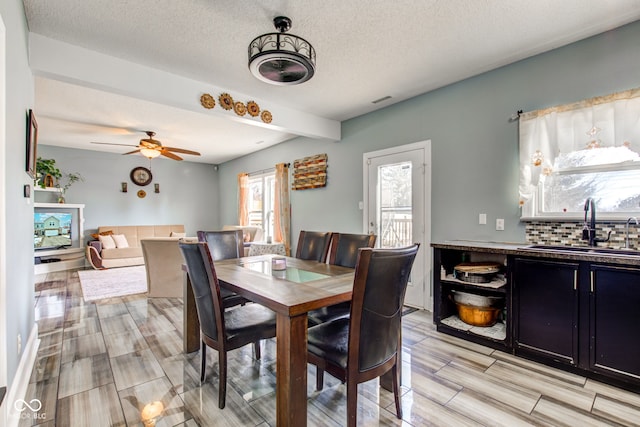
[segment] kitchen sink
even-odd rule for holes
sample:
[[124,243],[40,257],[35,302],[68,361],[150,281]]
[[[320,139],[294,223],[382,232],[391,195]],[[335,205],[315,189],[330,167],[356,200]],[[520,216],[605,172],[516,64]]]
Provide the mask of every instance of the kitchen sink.
[[627,256],[640,256],[640,251],[633,249],[623,249],[625,248],[617,249],[609,248],[587,247],[568,246],[558,245],[531,245],[524,248],[527,249],[537,249],[535,250],[570,252],[578,253],[597,254],[620,255]]

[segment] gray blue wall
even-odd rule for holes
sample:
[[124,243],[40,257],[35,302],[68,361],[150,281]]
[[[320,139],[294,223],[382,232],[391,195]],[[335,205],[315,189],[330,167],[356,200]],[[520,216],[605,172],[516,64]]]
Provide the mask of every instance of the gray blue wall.
[[[292,192],[292,236],[296,237],[300,229],[324,229],[359,232],[362,227],[362,213],[356,205],[362,198],[362,155],[366,152],[424,140],[432,140],[432,205],[431,214],[432,240],[463,239],[524,242],[524,226],[519,223],[518,189],[518,123],[509,121],[509,117],[519,109],[527,111],[578,100],[640,86],[640,22],[516,63],[347,121],[342,124],[342,141],[335,143],[320,142],[304,138],[299,138],[221,165],[220,174],[221,218],[224,223],[236,222],[236,174],[243,171],[249,172],[270,167],[277,162],[291,162],[295,159],[319,153],[328,153],[328,183],[327,188]],[[505,218],[505,231],[495,231],[495,218]],[[488,225],[478,225],[478,213],[487,213]]]
[[[52,158],[56,160],[56,166],[64,173],[75,172],[81,174],[85,180],[73,184],[65,195],[66,203],[85,203],[85,241],[90,238],[89,233],[94,232],[98,226],[121,225],[184,224],[188,235],[195,236],[196,231],[202,229],[214,229],[219,224],[218,209],[217,173],[213,165],[191,162],[160,159],[148,160],[139,155],[124,155],[40,145],[38,153],[41,158]],[[153,176],[152,183],[141,188],[130,181],[130,171],[137,166],[149,167]],[[44,202],[50,201],[55,202],[55,193],[36,192],[36,200]],[[121,182],[128,183],[128,193],[121,192]],[[148,194],[143,198],[139,198],[136,192],[141,189]],[[160,193],[154,193],[154,183],[160,183]]]
[[[4,366],[0,366],[0,372],[6,373],[6,382],[10,389],[24,350],[24,346],[34,325],[33,247],[32,238],[33,229],[32,218],[33,207],[28,199],[23,198],[23,185],[32,183],[25,169],[26,113],[33,105],[34,84],[28,61],[27,34],[28,30],[21,0],[3,0],[0,4],[0,14],[6,28],[5,50],[6,54],[6,79],[4,86],[6,99],[5,108],[5,129],[0,129],[4,134],[6,143],[4,154],[0,153],[0,170],[4,175],[4,198],[0,203],[4,213],[6,235],[0,237],[6,241],[6,253],[0,253],[4,263],[4,271],[0,271],[6,280],[6,288],[4,293],[0,292],[0,298],[4,300],[6,311],[0,314],[6,322],[6,335],[0,330],[0,338],[4,343],[6,352],[0,360]],[[17,335],[22,336],[23,350],[18,352]]]

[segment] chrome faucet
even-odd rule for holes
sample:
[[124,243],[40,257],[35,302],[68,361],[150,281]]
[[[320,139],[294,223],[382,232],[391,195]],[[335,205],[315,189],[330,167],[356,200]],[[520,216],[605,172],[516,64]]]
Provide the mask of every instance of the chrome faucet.
[[[597,246],[597,242],[606,242],[610,240],[611,231],[609,231],[607,239],[598,239],[596,236],[596,216],[595,201],[590,197],[588,197],[585,202],[584,207],[585,214],[584,219],[584,223],[582,233],[582,240],[588,240],[588,246],[593,247]],[[587,218],[590,211],[590,216],[589,223],[587,222]]]
[[629,227],[630,223],[632,220],[636,222],[634,223],[639,226],[639,222],[637,218],[635,217],[629,217],[626,223],[626,239],[625,248],[628,249],[630,248],[629,243]]

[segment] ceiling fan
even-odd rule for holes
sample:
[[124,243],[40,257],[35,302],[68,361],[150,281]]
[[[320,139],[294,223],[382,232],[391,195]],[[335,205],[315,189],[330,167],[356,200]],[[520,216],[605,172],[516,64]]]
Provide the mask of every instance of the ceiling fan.
[[155,132],[151,131],[144,131],[148,137],[141,139],[138,145],[112,143],[92,142],[94,144],[111,145],[135,147],[138,149],[123,154],[125,155],[139,153],[150,159],[157,157],[161,155],[179,161],[183,160],[182,158],[174,153],[188,154],[191,155],[200,156],[199,152],[179,148],[163,146],[160,141],[153,139]]

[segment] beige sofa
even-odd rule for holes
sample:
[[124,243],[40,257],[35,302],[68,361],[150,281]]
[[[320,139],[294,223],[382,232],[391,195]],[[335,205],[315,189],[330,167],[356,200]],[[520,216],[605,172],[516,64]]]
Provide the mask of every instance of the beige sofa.
[[[107,235],[124,236],[127,244],[120,247],[104,247],[100,240],[94,240],[90,241],[87,247],[86,254],[87,259],[94,268],[100,269],[138,265],[144,265],[144,258],[140,241],[143,239],[161,237],[184,237],[184,225],[145,225],[141,226],[99,226],[97,235],[101,235],[103,237]],[[120,238],[117,240],[124,240]]]

